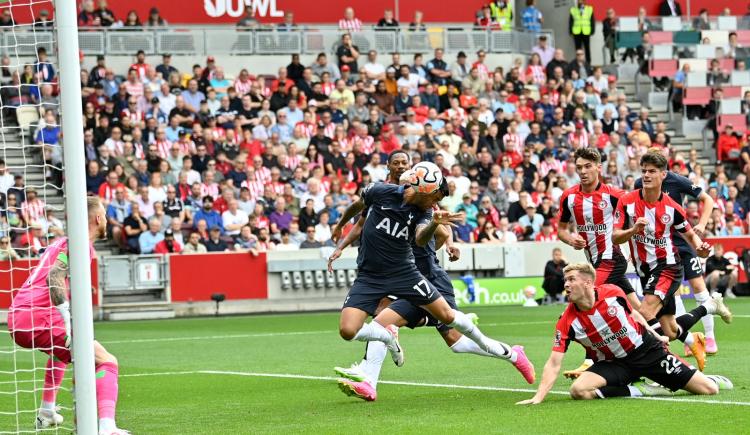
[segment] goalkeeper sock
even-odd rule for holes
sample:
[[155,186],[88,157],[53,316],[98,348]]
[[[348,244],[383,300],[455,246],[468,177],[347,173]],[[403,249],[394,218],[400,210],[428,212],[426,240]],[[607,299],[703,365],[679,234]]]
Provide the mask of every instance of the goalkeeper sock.
[[63,380],[65,373],[67,364],[52,357],[50,357],[47,362],[45,373],[44,386],[42,398],[42,404],[41,408],[46,410],[55,411],[57,393]]
[[506,344],[489,338],[485,336],[467,315],[457,310],[454,310],[454,321],[447,326],[453,327],[473,341],[483,350],[499,358],[507,359],[515,363],[517,359],[517,354]]
[[[708,315],[701,318],[704,327],[704,331],[706,338],[715,338],[714,329],[714,319],[712,315]],[[709,291],[704,291],[699,293],[694,294],[695,299],[698,304],[702,305],[711,299]]]
[[114,423],[116,406],[118,395],[118,367],[116,363],[112,362],[108,362],[100,364],[96,368],[96,391],[99,421],[100,430],[103,428],[110,430],[114,429]]
[[354,337],[355,340],[362,341],[380,341],[386,344],[392,343],[393,337],[390,332],[376,321],[372,321],[372,322],[364,324]]
[[378,341],[372,341],[367,343],[366,352],[365,357],[361,364],[364,372],[366,373],[368,383],[374,388],[376,388],[379,378],[379,376],[383,363],[388,351],[385,343]]

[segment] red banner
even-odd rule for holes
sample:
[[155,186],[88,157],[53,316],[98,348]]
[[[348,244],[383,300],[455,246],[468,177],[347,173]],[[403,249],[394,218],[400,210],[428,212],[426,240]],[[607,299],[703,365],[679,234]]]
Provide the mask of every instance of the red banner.
[[178,302],[211,301],[211,293],[223,293],[228,300],[247,299],[266,299],[268,294],[267,275],[267,262],[265,253],[255,257],[247,253],[235,253],[219,254],[204,254],[174,255],[169,256],[170,266],[171,298],[172,302]]
[[[254,7],[256,17],[260,23],[280,22],[286,11],[294,13],[295,22],[302,24],[313,23],[336,24],[343,16],[344,9],[349,6],[354,8],[356,17],[366,24],[375,24],[382,16],[385,8],[398,9],[398,20],[404,24],[408,24],[417,10],[424,11],[424,21],[437,23],[474,22],[477,10],[489,0],[469,0],[456,4],[441,4],[432,0],[388,0],[381,2],[358,0],[327,0],[317,3],[310,3],[305,0],[144,0],[116,1],[110,0],[109,5],[118,20],[124,20],[129,11],[136,11],[142,23],[146,21],[150,8],[157,7],[162,17],[171,24],[234,24],[245,15],[246,8]],[[644,0],[640,2],[625,2],[614,0],[593,0],[588,3],[594,6],[597,19],[603,19],[608,8],[613,8],[619,16],[636,16],[641,5],[646,6],[648,16],[658,15],[658,7],[662,0]],[[727,6],[732,13],[740,16],[745,13],[745,4],[736,0],[691,0],[691,12],[695,17],[701,8],[706,8],[711,15],[719,15]],[[0,8],[11,7],[15,23],[27,23],[31,21],[31,12],[38,16],[40,9],[46,9],[52,13],[52,2],[41,1],[30,6],[28,2],[13,1],[8,4],[2,4]],[[681,0],[683,15],[687,14],[686,1]],[[517,22],[520,27],[520,11],[516,11]]]
[[[8,309],[12,300],[12,296],[24,283],[33,269],[38,264],[38,259],[31,259],[25,258],[25,259],[13,261],[0,261],[0,309]],[[91,271],[92,275],[92,286],[95,291],[92,295],[92,302],[94,306],[98,305],[98,270],[96,258],[92,263]]]

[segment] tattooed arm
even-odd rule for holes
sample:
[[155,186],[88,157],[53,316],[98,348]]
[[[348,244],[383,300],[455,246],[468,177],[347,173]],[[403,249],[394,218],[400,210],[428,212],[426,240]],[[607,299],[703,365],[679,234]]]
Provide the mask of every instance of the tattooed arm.
[[68,266],[66,262],[59,258],[58,258],[49,273],[48,278],[48,285],[50,293],[50,297],[53,305],[57,306],[67,302],[67,287],[66,280],[68,272]]

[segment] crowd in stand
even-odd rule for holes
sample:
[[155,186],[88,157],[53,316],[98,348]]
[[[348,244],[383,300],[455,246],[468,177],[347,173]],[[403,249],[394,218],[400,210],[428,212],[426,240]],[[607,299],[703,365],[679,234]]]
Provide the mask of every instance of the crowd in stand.
[[[430,160],[440,166],[449,181],[449,194],[440,205],[464,215],[453,236],[460,242],[503,243],[556,240],[558,200],[563,191],[579,182],[571,156],[578,147],[596,147],[603,157],[603,181],[630,191],[640,175],[639,157],[654,146],[670,158],[670,169],[689,178],[712,196],[718,205],[707,227],[707,235],[738,235],[746,232],[750,192],[744,174],[730,182],[722,164],[707,178],[694,150],[686,155],[672,149],[665,122],[653,122],[647,110],[632,110],[613,75],[604,75],[601,67],[589,65],[581,48],[569,60],[542,35],[528,58],[518,58],[508,67],[487,64],[485,51],[447,58],[441,49],[408,57],[395,53],[361,52],[346,32],[334,53],[320,53],[312,64],[303,65],[298,54],[274,76],[257,75],[249,68],[228,72],[211,56],[186,71],[177,70],[166,52],[158,65],[149,64],[144,53],[139,51],[127,71],[114,71],[101,55],[93,68],[81,74],[87,193],[100,196],[106,204],[109,236],[124,253],[184,253],[225,251],[256,252],[332,246],[331,229],[366,184],[386,180],[388,154],[397,149],[407,150],[413,163]],[[40,248],[45,243],[43,234],[63,230],[32,189],[23,189],[24,178],[12,175],[0,164],[3,237],[15,245]],[[32,97],[44,102],[46,113],[35,138],[51,168],[61,164],[56,98],[50,85],[44,83]],[[32,70],[32,81],[50,82],[56,71],[41,57]],[[688,217],[698,220],[697,202],[687,204]],[[58,172],[52,169],[46,174],[52,183],[61,183]],[[9,227],[33,229],[15,234]],[[750,146],[743,150],[750,160]]]

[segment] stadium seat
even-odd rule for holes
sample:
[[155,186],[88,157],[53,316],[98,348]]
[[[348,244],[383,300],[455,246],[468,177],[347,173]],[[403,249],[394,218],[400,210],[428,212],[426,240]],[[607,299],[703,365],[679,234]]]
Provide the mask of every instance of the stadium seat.
[[652,59],[673,59],[674,55],[674,46],[670,44],[671,45],[657,45],[653,46],[652,51]]
[[694,45],[700,43],[701,39],[700,33],[695,31],[676,31],[673,36],[673,43],[676,44]]
[[662,17],[662,27],[663,31],[670,32],[678,32],[682,31],[682,23],[680,17]]
[[724,30],[706,30],[701,32],[701,41],[708,39],[710,44],[715,45],[726,45],[728,42],[728,32]]
[[637,17],[619,17],[619,23],[618,27],[621,32],[639,32],[639,26]]
[[691,72],[706,72],[708,69],[708,62],[704,59],[684,58],[679,60],[679,69],[682,69],[685,64],[689,62],[690,66]]
[[724,131],[725,126],[728,124],[732,124],[733,128],[736,133],[745,134],[747,131],[747,117],[743,114],[736,114],[732,115],[719,115],[717,118],[717,131]]
[[684,92],[683,103],[685,106],[690,105],[696,105],[701,106],[706,105],[710,102],[712,95],[712,88],[705,86],[701,86],[699,87],[687,87]]
[[695,57],[699,59],[712,59],[716,58],[716,49],[721,47],[715,44],[711,45],[698,45],[694,48],[696,48],[696,53]]
[[619,49],[626,48],[634,48],[638,47],[641,43],[642,39],[640,32],[623,32],[621,31],[616,33],[616,47]]
[[725,87],[722,87],[723,94],[723,98],[728,99],[742,98],[743,93],[742,91],[742,87],[738,86],[729,86]]
[[706,73],[701,71],[695,72],[692,71],[687,74],[686,81],[686,85],[690,87],[694,87],[705,86],[707,85],[707,77]]
[[731,85],[736,86],[750,86],[750,71],[734,71],[731,76],[730,81]]
[[745,46],[750,44],[750,30],[738,30],[736,31],[737,35],[737,40],[739,44]]
[[741,104],[742,100],[738,98],[723,98],[720,103],[720,108],[719,112],[723,115],[734,115],[742,113],[741,108]]
[[718,61],[720,62],[720,66],[722,70],[728,72],[732,72],[735,68],[735,60],[731,58],[725,58]]
[[650,61],[649,76],[652,77],[674,77],[674,76],[678,70],[678,61],[675,59],[653,59]]
[[28,128],[32,124],[36,123],[39,119],[39,113],[37,107],[25,106],[21,106],[16,109],[16,113],[17,121],[20,127],[24,130]]
[[673,44],[673,32],[653,31],[654,32],[649,32],[652,45],[668,44]]
[[733,31],[737,30],[738,25],[736,16],[718,16],[717,19],[717,26],[719,30]]

